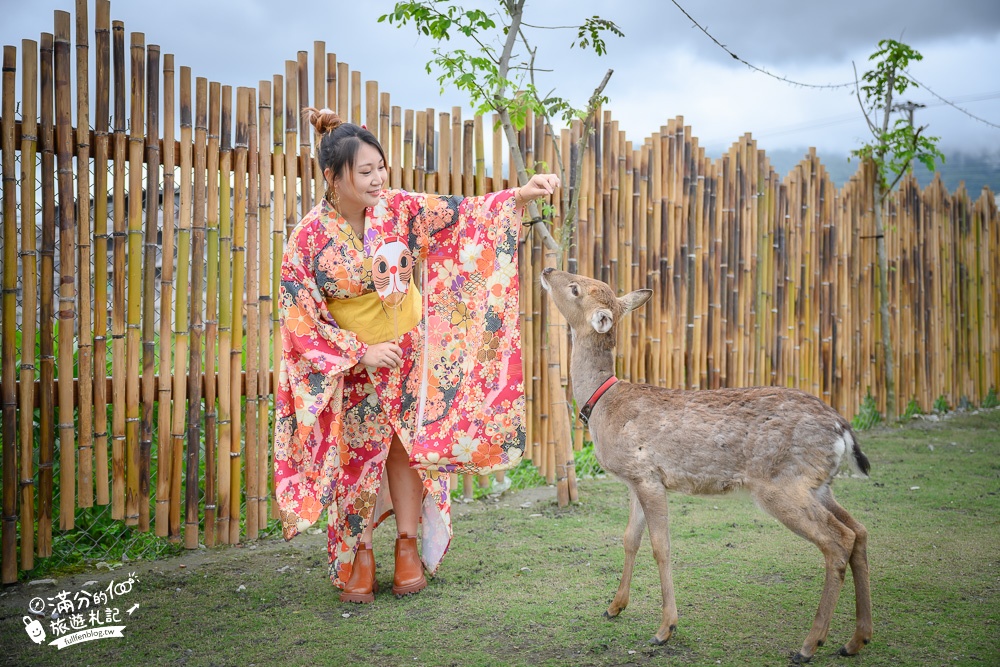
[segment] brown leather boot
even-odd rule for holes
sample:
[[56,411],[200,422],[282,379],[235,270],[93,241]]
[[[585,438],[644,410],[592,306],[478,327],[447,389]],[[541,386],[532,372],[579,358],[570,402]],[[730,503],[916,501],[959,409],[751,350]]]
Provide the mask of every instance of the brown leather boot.
[[375,576],[375,561],[373,553],[369,545],[362,543],[358,547],[352,566],[351,576],[340,596],[341,602],[370,603],[374,601],[374,594],[379,589]]
[[428,585],[423,572],[423,567],[418,555],[416,537],[407,536],[404,532],[398,536],[395,545],[395,571],[392,591],[398,597],[416,593],[422,590]]

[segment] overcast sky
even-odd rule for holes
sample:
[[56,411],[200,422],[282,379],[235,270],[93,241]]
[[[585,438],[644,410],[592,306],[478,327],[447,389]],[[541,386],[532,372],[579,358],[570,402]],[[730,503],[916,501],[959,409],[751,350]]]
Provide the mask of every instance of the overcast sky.
[[[751,132],[764,150],[819,148],[822,152],[845,154],[868,136],[852,89],[823,90],[793,86],[753,71],[730,56],[693,25],[670,0],[528,0],[525,21],[539,25],[570,25],[596,14],[619,24],[625,38],[608,37],[609,53],[604,57],[569,49],[572,31],[532,30],[529,35],[539,47],[537,66],[554,70],[542,83],[581,106],[609,67],[615,72],[606,90],[610,109],[631,140],[640,141],[680,114],[713,157],[746,132]],[[853,81],[852,61],[861,73],[880,38],[899,38],[923,54],[924,60],[911,66],[912,75],[941,96],[994,125],[1000,125],[1000,0],[841,0],[837,3],[794,0],[684,0],[680,4],[723,44],[748,63],[795,81],[813,84],[838,84]],[[375,0],[170,0],[115,0],[111,5],[112,20],[123,20],[127,32],[143,32],[147,44],[156,44],[197,75],[234,86],[251,85],[284,71],[284,60],[294,60],[299,49],[312,53],[314,39],[326,41],[327,49],[392,95],[392,103],[407,108],[445,110],[468,102],[460,93],[441,88],[424,69],[435,43],[410,27],[398,28],[376,22],[395,3]],[[921,89],[908,93],[904,99],[928,105],[916,112],[916,123],[929,125],[927,134],[939,136],[944,150],[1000,152],[1000,129],[970,118]],[[53,9],[73,11],[73,0],[0,0],[0,43],[20,47],[21,39],[52,30]],[[497,3],[480,1],[465,4],[492,7]]]

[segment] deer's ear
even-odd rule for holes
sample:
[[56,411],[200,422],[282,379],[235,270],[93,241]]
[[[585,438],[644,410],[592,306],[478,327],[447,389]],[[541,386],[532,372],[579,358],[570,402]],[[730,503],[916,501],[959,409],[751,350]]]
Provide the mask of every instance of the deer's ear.
[[614,323],[613,313],[606,309],[596,309],[591,315],[590,320],[591,324],[595,331],[602,334],[608,332],[612,327]]
[[640,289],[629,293],[618,299],[624,310],[623,314],[626,314],[646,303],[652,294],[652,290],[648,289]]

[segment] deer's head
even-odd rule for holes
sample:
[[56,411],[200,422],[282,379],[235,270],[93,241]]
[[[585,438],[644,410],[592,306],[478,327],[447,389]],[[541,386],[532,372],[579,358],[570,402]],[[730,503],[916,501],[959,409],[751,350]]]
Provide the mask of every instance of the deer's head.
[[575,335],[585,335],[590,329],[599,334],[611,334],[612,342],[616,325],[623,316],[647,302],[653,292],[648,289],[640,289],[629,293],[619,298],[608,285],[600,281],[546,267],[541,273],[541,284],[550,295],[557,308],[566,319]]

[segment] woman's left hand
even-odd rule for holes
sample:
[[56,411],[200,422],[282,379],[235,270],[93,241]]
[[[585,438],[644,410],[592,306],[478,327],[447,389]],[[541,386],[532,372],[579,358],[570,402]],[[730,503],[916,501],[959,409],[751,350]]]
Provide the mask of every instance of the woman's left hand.
[[540,197],[553,194],[556,187],[560,187],[560,178],[555,174],[534,174],[526,184],[518,189],[515,196],[518,206],[522,206]]

